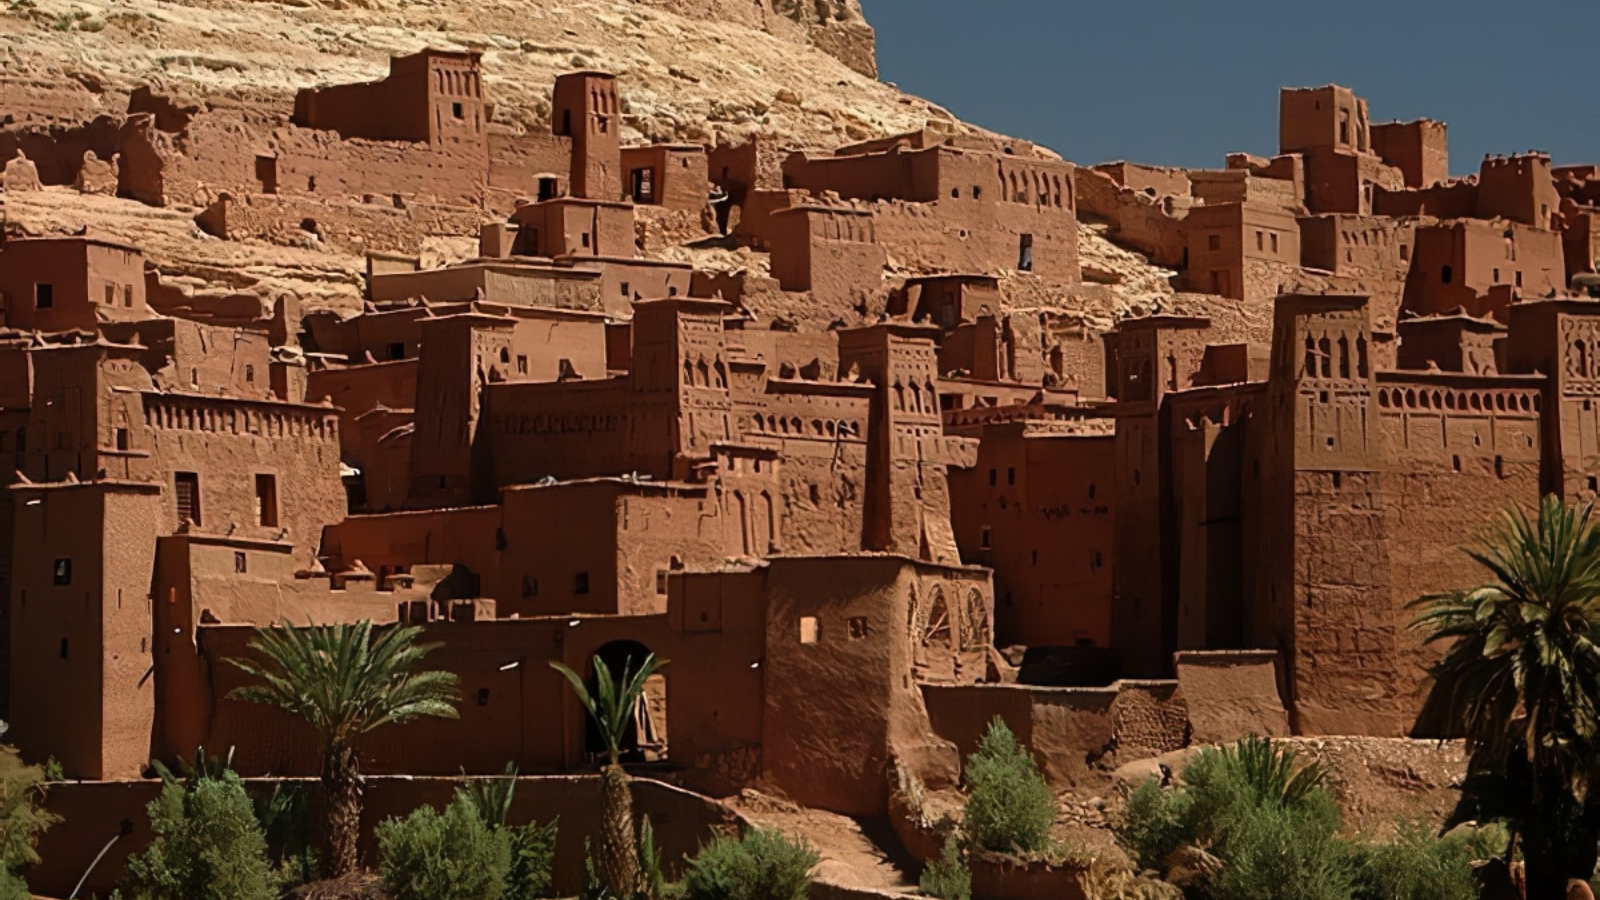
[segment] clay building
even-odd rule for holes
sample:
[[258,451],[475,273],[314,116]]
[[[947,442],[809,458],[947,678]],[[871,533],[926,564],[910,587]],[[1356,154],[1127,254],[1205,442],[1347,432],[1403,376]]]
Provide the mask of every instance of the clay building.
[[1565,291],[1565,264],[1561,239],[1557,233],[1513,222],[1465,219],[1416,227],[1410,268],[1407,275],[1402,309],[1421,315],[1440,315],[1459,309],[1475,316],[1491,316],[1504,321],[1513,299],[1549,297]]
[[145,293],[144,257],[137,248],[86,236],[69,238],[13,239],[0,244],[0,303],[4,303],[5,323],[10,328],[53,332],[74,329],[93,332],[100,323],[149,316]]
[[706,207],[710,192],[707,153],[704,147],[695,145],[653,144],[648,146],[623,148],[620,155],[620,164],[626,179],[626,195],[631,202],[698,214]]

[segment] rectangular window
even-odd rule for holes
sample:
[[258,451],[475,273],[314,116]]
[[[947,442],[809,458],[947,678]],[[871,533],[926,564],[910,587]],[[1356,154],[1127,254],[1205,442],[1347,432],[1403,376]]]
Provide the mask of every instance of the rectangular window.
[[177,472],[174,476],[174,490],[178,523],[180,527],[186,522],[197,526],[201,524],[200,490],[197,473],[187,472]]
[[53,284],[47,283],[37,283],[35,286],[35,301],[36,309],[46,309],[53,308]]
[[255,496],[257,516],[260,525],[268,527],[276,527],[279,523],[278,499],[275,474],[256,474],[255,479]]
[[1029,272],[1033,271],[1033,234],[1025,233],[1020,236],[1019,245],[1019,252],[1018,271]]
[[522,579],[522,585],[521,592],[523,597],[534,597],[538,596],[538,582],[535,577],[525,575]]
[[389,360],[403,360],[406,356],[406,345],[402,342],[396,342],[388,345],[387,350],[387,356]]
[[115,438],[115,445],[117,450],[122,451],[126,451],[130,449],[130,433],[128,428],[120,427],[116,429]]
[[1265,251],[1264,236],[1265,238],[1264,232],[1257,230],[1255,234],[1256,247],[1259,253]]
[[1279,240],[1278,235],[1275,233],[1269,233],[1270,249],[1274,254],[1278,252],[1279,248]]
[[625,298],[631,298],[631,286],[629,282],[622,282],[620,286],[620,294]]
[[463,104],[459,102],[452,103],[452,114],[453,118],[459,121],[464,119],[464,109]]
[[1516,271],[1514,280],[1517,287],[1521,287],[1523,283],[1522,271]]
[[1220,251],[1221,247],[1220,235],[1214,234],[1208,236],[1208,250],[1213,251]]
[[247,573],[248,565],[247,554],[242,551],[234,551],[234,569],[236,574],[242,574]]
[[585,595],[590,593],[589,572],[578,572],[575,577],[574,594]]
[[104,285],[104,304],[108,306],[114,306],[116,301],[116,289],[115,285],[109,284]]
[[981,531],[981,536],[980,549],[991,549],[992,545],[992,527],[984,526]]
[[72,581],[72,562],[70,558],[57,558],[53,564],[53,583],[58,586],[70,585]]
[[134,293],[133,285],[124,285],[124,289],[123,293],[124,299],[124,306],[130,309],[133,305]]
[[664,595],[668,593],[668,574],[667,570],[657,570],[656,577],[656,593],[659,595]]
[[528,357],[525,355],[518,355],[516,359],[517,372],[521,375],[527,375],[529,371]]
[[583,232],[581,235],[581,244],[583,248],[589,248],[591,244],[591,238],[589,232]]

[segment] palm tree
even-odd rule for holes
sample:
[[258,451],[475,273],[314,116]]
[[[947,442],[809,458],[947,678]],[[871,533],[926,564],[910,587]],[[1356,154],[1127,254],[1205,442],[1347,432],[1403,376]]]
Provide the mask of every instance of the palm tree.
[[415,643],[421,629],[413,625],[382,630],[374,639],[372,621],[366,620],[353,624],[320,625],[302,629],[290,627],[259,628],[249,646],[262,658],[261,662],[233,659],[228,661],[259,682],[236,689],[231,698],[276,707],[306,720],[317,733],[322,748],[321,781],[325,805],[324,872],[334,878],[356,869],[362,803],[362,783],[355,741],[379,728],[425,717],[456,718],[457,676],[444,671],[416,671],[419,661],[436,646]]
[[606,747],[608,762],[601,772],[602,795],[601,800],[602,830],[599,844],[598,877],[611,896],[625,900],[638,896],[644,888],[638,849],[634,832],[631,796],[626,773],[620,766],[621,745],[648,679],[667,663],[650,653],[636,672],[631,669],[631,658],[625,661],[620,678],[614,677],[608,665],[598,654],[593,659],[596,684],[593,693],[576,672],[559,662],[551,661],[550,665],[566,677],[578,699],[594,722]]
[[1427,643],[1448,643],[1444,656],[1430,669],[1431,685],[1416,727],[1418,734],[1464,737],[1470,756],[1468,776],[1454,821],[1504,819],[1523,850],[1529,900],[1564,897],[1568,878],[1589,879],[1594,873],[1600,824],[1600,797],[1590,790],[1600,768],[1600,537],[1591,504],[1576,507],[1551,494],[1542,499],[1536,522],[1518,507],[1506,511],[1468,555],[1490,572],[1492,580],[1475,588],[1421,597],[1410,605],[1422,610],[1412,627],[1427,633]]

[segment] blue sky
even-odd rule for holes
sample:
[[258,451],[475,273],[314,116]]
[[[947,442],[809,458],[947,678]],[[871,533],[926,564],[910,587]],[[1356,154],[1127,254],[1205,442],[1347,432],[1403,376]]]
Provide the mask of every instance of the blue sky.
[[1474,173],[1484,154],[1546,150],[1558,163],[1600,162],[1600,81],[1584,41],[1600,31],[1600,3],[1595,0],[1338,0],[1314,4],[1295,0],[860,0],[877,33],[881,77],[976,124],[1043,144],[1083,165],[1115,159],[1194,167],[1222,167],[1224,154],[1239,150],[1268,156],[1277,150],[1277,89],[1281,87],[1343,83],[1367,99],[1373,122],[1426,117],[1448,122],[1452,174]]

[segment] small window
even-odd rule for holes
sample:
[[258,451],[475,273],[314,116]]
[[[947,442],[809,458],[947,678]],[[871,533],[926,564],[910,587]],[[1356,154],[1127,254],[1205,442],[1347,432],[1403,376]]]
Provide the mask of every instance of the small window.
[[521,375],[528,375],[529,369],[528,356],[519,354],[516,359],[516,365],[517,373]]
[[236,574],[243,574],[248,572],[248,558],[246,553],[242,551],[234,551],[234,570]]
[[973,199],[981,199],[981,186],[973,186],[972,191],[972,195]]
[[665,595],[668,591],[668,573],[665,569],[656,571],[656,593],[659,595]]
[[959,199],[960,192],[958,187],[951,187],[951,199]]
[[186,522],[197,526],[201,524],[200,492],[197,473],[187,472],[176,472],[174,476],[174,492],[179,526]]
[[126,451],[130,449],[130,433],[128,428],[120,427],[116,429],[115,438],[116,449],[120,451]]
[[60,639],[59,648],[59,654],[61,659],[67,659],[69,656],[69,642],[68,638],[64,637]]
[[1264,231],[1256,230],[1255,235],[1256,247],[1258,252],[1265,250]]
[[35,286],[35,301],[36,309],[48,309],[53,308],[53,303],[54,295],[53,284],[47,283],[37,283]]
[[1399,257],[1401,261],[1407,261],[1409,258],[1409,246],[1402,244],[1399,247]]
[[799,639],[801,644],[816,644],[820,635],[820,629],[819,620],[815,617],[806,616],[799,619]]
[[622,282],[620,285],[620,294],[625,298],[631,298],[631,286],[629,282]]
[[464,120],[464,107],[462,103],[458,102],[454,102],[452,105],[452,116],[457,120]]
[[279,522],[278,499],[275,474],[256,474],[255,479],[255,496],[257,516],[259,524],[266,527],[277,527]]
[[72,562],[70,558],[57,558],[53,564],[53,583],[58,586],[70,585],[72,580]]
[[1019,243],[1019,250],[1018,271],[1029,272],[1033,271],[1033,234],[1025,233],[1020,236]]
[[1500,281],[1500,268],[1492,268],[1492,279],[1495,283]]
[[1008,486],[1014,486],[1016,482],[1016,469],[1013,467],[1008,467],[1007,479]]
[[866,617],[853,617],[848,620],[848,630],[849,638],[853,640],[865,639],[869,634],[868,621]]
[[1279,236],[1274,232],[1269,234],[1269,239],[1270,249],[1272,253],[1277,253],[1279,250]]
[[575,577],[574,593],[580,595],[587,595],[590,591],[590,581],[588,572],[578,572]]
[[524,575],[522,579],[521,593],[523,597],[534,597],[538,596],[538,582],[536,578],[532,576]]
[[992,467],[989,471],[989,484],[992,488],[997,485],[997,470]]
[[1097,488],[1095,484],[1091,483],[1088,487],[1088,495],[1089,499],[1095,499],[1097,491]]
[[488,688],[480,688],[476,694],[477,705],[482,706],[486,706],[489,704],[490,692]]
[[390,360],[403,360],[406,356],[406,345],[402,342],[396,342],[388,345],[387,350],[387,358]]
[[116,301],[116,289],[115,285],[109,284],[104,285],[104,304],[108,306],[114,306]]
[[988,526],[984,526],[981,531],[980,549],[992,549],[992,528]]
[[1218,251],[1221,249],[1220,242],[1220,235],[1213,234],[1208,236],[1208,250],[1213,251]]
[[1523,277],[1521,271],[1517,271],[1514,276],[1514,282],[1517,287],[1521,287],[1523,284]]
[[255,379],[255,372],[253,364],[247,364],[244,368],[244,379],[247,384],[253,384]]
[[1095,550],[1092,554],[1092,567],[1097,570],[1103,566],[1103,557],[1101,551]]
[[591,244],[591,238],[588,232],[581,233],[581,246],[584,248],[589,248]]
[[1447,264],[1442,266],[1440,276],[1442,284],[1448,284],[1452,283],[1453,277],[1453,270],[1451,266]]
[[133,285],[124,285],[124,289],[123,293],[124,299],[124,306],[130,309],[133,305],[134,295]]

